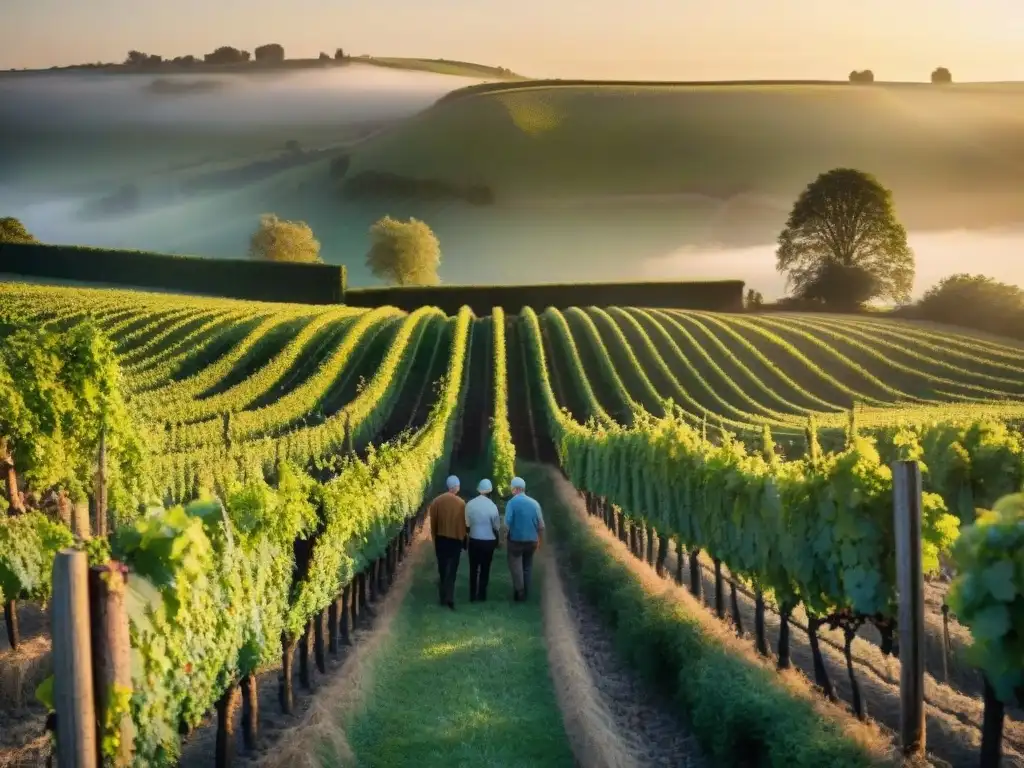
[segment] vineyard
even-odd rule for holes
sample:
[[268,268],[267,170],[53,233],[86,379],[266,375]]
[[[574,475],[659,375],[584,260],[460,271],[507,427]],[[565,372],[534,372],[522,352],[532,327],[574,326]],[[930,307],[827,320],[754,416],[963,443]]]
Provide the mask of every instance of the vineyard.
[[[259,741],[258,675],[280,664],[279,706],[287,714],[297,707],[293,678],[304,688],[388,588],[417,537],[424,505],[456,468],[489,476],[502,499],[521,466],[555,465],[581,494],[590,517],[665,578],[676,581],[780,668],[802,668],[827,702],[846,702],[855,717],[899,730],[898,593],[893,506],[896,462],[918,462],[925,599],[926,722],[937,755],[955,765],[975,764],[983,736],[1001,738],[1004,756],[1024,760],[1024,733],[1015,696],[1024,682],[1019,492],[1024,478],[1024,348],[1008,341],[878,317],[582,307],[447,315],[440,310],[277,304],[112,290],[1,284],[0,289],[0,380],[7,515],[0,520],[0,596],[5,604],[6,645],[0,647],[0,664],[27,648],[49,656],[49,627],[38,607],[58,598],[53,580],[93,565],[124,586],[131,674],[97,687],[98,750],[118,765],[130,749],[138,765],[178,765],[184,738],[215,710],[229,721],[240,706],[246,747]],[[819,730],[798,759],[762,733],[763,748],[793,765],[870,764],[865,753],[811,709],[786,721]],[[68,689],[60,674],[0,689],[0,698],[26,699],[25,688],[51,708]],[[726,765],[740,759],[719,743],[704,745]],[[552,523],[571,543],[579,538],[563,520]],[[218,733],[217,762],[229,748]]]

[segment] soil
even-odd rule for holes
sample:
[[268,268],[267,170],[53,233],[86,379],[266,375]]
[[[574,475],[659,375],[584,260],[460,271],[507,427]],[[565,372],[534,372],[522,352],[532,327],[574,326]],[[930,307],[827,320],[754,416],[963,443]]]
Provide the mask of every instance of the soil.
[[[644,768],[703,768],[709,764],[702,754],[700,746],[670,700],[643,683],[620,658],[615,649],[611,632],[593,607],[585,600],[567,567],[568,557],[554,557],[563,585],[567,611],[573,623],[579,650],[599,696],[602,707],[609,714],[616,736],[622,740],[635,765]],[[555,541],[552,545],[557,553],[561,549]]]
[[45,730],[47,715],[45,708],[35,700],[35,689],[51,672],[49,625],[49,614],[41,605],[25,602],[18,602],[18,616],[22,642],[16,651],[12,651],[8,642],[5,623],[0,617],[0,713],[0,768],[31,768],[45,765],[51,751],[49,734]]

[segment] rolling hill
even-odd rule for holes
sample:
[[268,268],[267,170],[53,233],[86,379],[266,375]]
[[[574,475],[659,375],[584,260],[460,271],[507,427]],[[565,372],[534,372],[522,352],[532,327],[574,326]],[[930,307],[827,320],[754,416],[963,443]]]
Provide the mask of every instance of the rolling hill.
[[1014,84],[964,85],[940,88],[926,85],[766,84],[699,85],[526,83],[459,91],[395,129],[363,144],[353,158],[351,174],[369,170],[490,187],[500,201],[545,198],[602,198],[620,196],[701,196],[721,199],[745,196],[764,205],[788,207],[794,195],[820,172],[839,166],[853,166],[875,174],[895,192],[898,206],[916,223],[917,219],[970,221],[1018,208],[1024,149],[1017,138],[1024,127],[1024,88]]

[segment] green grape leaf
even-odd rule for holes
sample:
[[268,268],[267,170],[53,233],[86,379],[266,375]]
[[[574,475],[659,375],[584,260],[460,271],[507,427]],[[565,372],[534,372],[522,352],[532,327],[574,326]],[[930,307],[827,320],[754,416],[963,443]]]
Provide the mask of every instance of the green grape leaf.
[[35,698],[50,712],[55,711],[54,690],[54,675],[50,675],[41,682],[37,687],[35,691]]
[[992,605],[980,611],[975,615],[971,628],[976,641],[986,641],[999,639],[1009,631],[1011,625],[1010,614],[1005,605]]
[[1012,561],[1002,560],[985,569],[982,578],[987,588],[996,599],[1006,603],[1012,602],[1018,593],[1014,582],[1015,568]]

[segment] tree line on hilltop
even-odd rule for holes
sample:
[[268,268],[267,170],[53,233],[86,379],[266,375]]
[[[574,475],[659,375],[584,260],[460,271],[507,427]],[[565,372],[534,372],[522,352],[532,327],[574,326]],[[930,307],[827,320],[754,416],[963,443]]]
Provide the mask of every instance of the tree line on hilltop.
[[[869,84],[875,82],[875,76],[872,70],[867,69],[859,71],[855,70],[851,71],[848,77],[849,82],[859,84]],[[934,84],[952,84],[952,75],[949,69],[945,67],[937,67],[931,74],[931,82]]]
[[[230,46],[221,46],[212,51],[201,56],[187,55],[169,58],[136,50],[129,51],[122,65],[140,69],[158,68],[165,65],[188,66],[217,65],[238,65],[252,62],[267,65],[281,65],[285,60],[285,48],[277,43],[269,43],[254,48],[252,52]],[[322,51],[319,56],[320,61],[344,61],[350,58],[340,46],[332,57]]]

